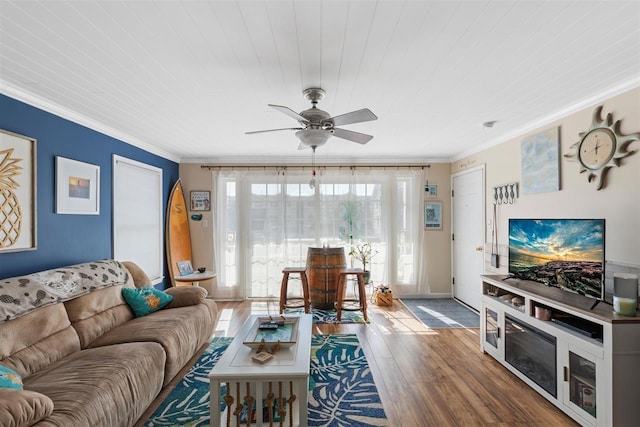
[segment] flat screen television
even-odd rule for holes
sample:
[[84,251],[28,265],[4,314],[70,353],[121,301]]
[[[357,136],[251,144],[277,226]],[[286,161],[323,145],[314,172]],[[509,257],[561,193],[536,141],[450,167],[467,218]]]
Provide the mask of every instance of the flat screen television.
[[520,279],[535,281],[600,300],[604,300],[605,234],[605,219],[509,219],[509,275]]

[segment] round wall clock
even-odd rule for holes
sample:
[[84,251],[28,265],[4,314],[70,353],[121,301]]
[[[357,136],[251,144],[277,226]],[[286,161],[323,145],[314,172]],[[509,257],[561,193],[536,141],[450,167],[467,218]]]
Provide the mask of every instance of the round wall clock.
[[607,171],[612,167],[617,167],[621,165],[620,159],[633,154],[636,150],[628,151],[628,146],[632,141],[640,140],[640,133],[624,135],[619,132],[620,120],[613,122],[611,113],[607,114],[606,119],[601,119],[602,106],[598,106],[594,111],[591,125],[588,131],[579,133],[580,140],[570,146],[570,152],[563,156],[580,164],[580,173],[587,173],[588,182],[596,180],[597,184],[596,191],[604,188]]

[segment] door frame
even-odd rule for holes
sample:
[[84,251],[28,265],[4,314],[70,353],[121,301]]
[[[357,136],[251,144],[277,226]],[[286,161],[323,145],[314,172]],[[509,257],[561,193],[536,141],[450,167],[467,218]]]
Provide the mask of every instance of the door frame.
[[[486,246],[486,180],[485,163],[477,166],[452,174],[450,178],[451,197],[450,201],[451,211],[450,223],[452,236],[455,236],[454,223],[454,212],[455,208],[454,201],[454,179],[465,174],[481,171],[482,175],[481,179],[482,183],[481,211],[482,222],[483,272],[485,271],[484,265],[484,261]],[[454,257],[454,241],[452,237],[451,242],[451,268],[450,275],[451,279],[450,288],[451,297],[455,299],[454,286],[453,281],[455,277],[455,271],[456,261]]]

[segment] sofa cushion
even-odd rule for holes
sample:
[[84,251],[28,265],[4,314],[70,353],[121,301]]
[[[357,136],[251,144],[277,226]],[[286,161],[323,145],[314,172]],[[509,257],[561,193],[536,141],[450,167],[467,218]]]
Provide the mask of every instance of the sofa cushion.
[[156,342],[162,345],[167,356],[164,385],[168,383],[196,353],[204,344],[209,342],[213,332],[215,319],[212,320],[210,309],[206,303],[193,306],[161,310],[144,317],[136,318],[111,330],[91,343],[92,348],[130,342]]
[[168,309],[199,304],[203,302],[207,295],[207,290],[203,288],[195,286],[189,287],[182,286],[180,287],[175,287],[164,290],[165,292],[173,297],[173,301],[164,308]]
[[115,345],[79,351],[25,380],[25,388],[48,396],[53,402],[55,410],[39,425],[56,426],[81,426],[104,427],[131,426],[138,420],[159,393],[162,387],[165,358],[164,349],[157,343],[148,342]]
[[134,288],[132,281],[125,284],[99,290],[64,303],[70,320],[79,335],[82,348],[85,348],[98,337],[117,326],[134,318],[134,313],[126,303],[122,295],[122,289],[125,287]]
[[53,411],[54,405],[50,398],[40,393],[28,390],[19,390],[0,389],[0,426],[9,427],[30,426],[50,415]]
[[3,279],[0,283],[0,323],[20,317],[45,306],[72,299],[89,293],[95,290],[121,284],[129,281],[133,282],[127,269],[120,263],[114,260],[104,260],[74,265],[35,273],[25,276]]
[[129,261],[123,261],[122,264],[126,267],[133,279],[136,288],[137,287],[152,286],[152,282],[148,276],[138,265],[133,262]]
[[62,303],[50,305],[13,320],[0,324],[0,363],[16,371],[25,379],[32,374],[69,355],[80,350],[80,342],[77,334],[70,324],[69,319]]
[[168,304],[173,300],[172,296],[167,294],[160,290],[156,289],[152,286],[148,286],[134,289],[127,288],[123,288],[122,293],[125,300],[132,309],[137,317],[142,317],[152,313],[162,308]]

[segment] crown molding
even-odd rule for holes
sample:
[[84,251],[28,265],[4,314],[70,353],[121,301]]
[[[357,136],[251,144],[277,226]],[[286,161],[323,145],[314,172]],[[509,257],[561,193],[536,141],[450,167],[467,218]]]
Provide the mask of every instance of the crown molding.
[[607,100],[613,97],[638,87],[640,87],[640,75],[622,83],[585,98],[560,110],[552,113],[515,130],[488,141],[473,148],[465,151],[448,159],[451,163],[480,152],[548,125],[558,120]]
[[141,140],[81,114],[20,88],[0,79],[0,93],[52,114],[86,127],[141,149],[148,152],[172,161],[179,163],[180,159],[176,154],[159,148],[148,142]]

